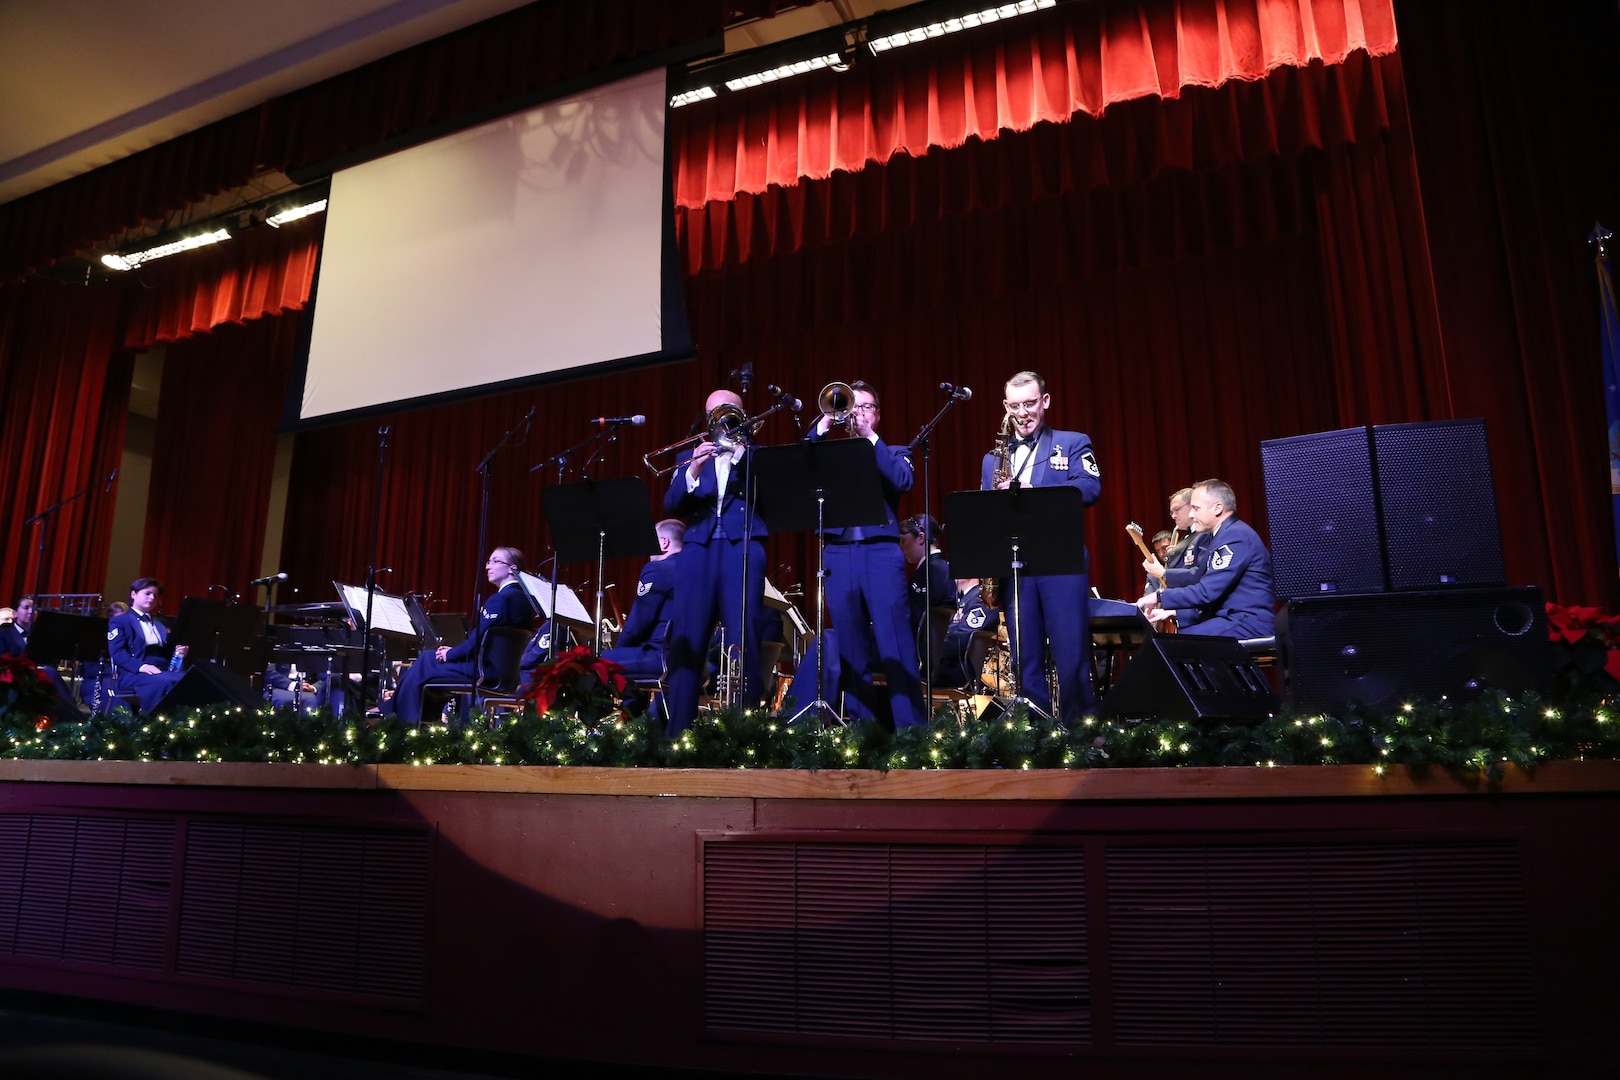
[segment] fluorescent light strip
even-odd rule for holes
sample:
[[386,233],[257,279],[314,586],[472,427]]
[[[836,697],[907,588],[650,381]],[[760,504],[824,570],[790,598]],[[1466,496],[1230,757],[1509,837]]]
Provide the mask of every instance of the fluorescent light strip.
[[288,208],[266,218],[265,223],[272,227],[278,228],[282,225],[294,221],[322,212],[327,208],[327,199],[321,199],[304,205]]
[[782,66],[739,78],[725,81],[727,88],[732,91],[738,91],[777,81],[818,69],[831,68],[843,69],[844,61],[837,52],[824,55]]
[[710,86],[704,86],[695,89],[677,94],[671,97],[669,104],[670,108],[676,108],[699,101],[712,99],[717,96],[716,91]]
[[222,227],[212,232],[196,235],[143,250],[122,255],[114,254],[103,255],[101,262],[108,268],[121,271],[127,271],[151,261],[171,255],[228,240],[232,237],[228,230]]
[[869,40],[866,45],[873,54],[995,22],[1055,6],[1058,0],[1019,0],[1019,2],[989,8],[973,13]]

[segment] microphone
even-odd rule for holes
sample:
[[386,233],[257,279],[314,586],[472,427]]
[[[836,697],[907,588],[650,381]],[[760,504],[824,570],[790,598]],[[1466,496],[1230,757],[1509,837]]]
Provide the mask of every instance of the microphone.
[[643,414],[637,414],[632,416],[608,417],[601,417],[593,418],[590,423],[598,425],[625,425],[640,426],[646,423],[647,417]]
[[789,392],[773,384],[767,385],[767,391],[776,397],[796,413],[802,410],[802,401]]
[[959,386],[946,382],[940,382],[939,389],[948,393],[954,398],[958,400],[965,401],[971,400],[973,392],[968,386]]
[[276,574],[255,579],[249,582],[250,587],[265,585],[266,586],[287,580],[288,574],[284,572],[278,572]]
[[111,489],[119,474],[119,468],[115,468],[109,475],[104,482],[103,494],[110,493]]

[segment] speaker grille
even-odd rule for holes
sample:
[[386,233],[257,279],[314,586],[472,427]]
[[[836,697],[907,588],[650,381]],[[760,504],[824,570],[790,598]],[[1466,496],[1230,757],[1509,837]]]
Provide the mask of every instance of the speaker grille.
[[1091,1017],[1082,849],[1015,849],[986,846],[717,842],[704,846],[705,1016],[709,1029],[822,1039],[843,1037],[1009,1044],[1071,1044],[1089,1041]]
[[1373,434],[1387,548],[1390,587],[1395,590],[1463,586],[1492,586],[1506,583],[1498,517],[1483,419],[1376,426]]
[[1354,428],[1267,441],[1261,444],[1275,592],[1279,598],[1314,597],[1325,593],[1352,594],[1384,591],[1383,553],[1376,513],[1370,447],[1366,428]]

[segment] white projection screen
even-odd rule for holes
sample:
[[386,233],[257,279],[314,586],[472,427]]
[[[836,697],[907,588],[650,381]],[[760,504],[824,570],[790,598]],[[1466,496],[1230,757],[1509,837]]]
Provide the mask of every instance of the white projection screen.
[[[666,292],[665,72],[657,69],[563,98],[336,172],[332,176],[297,423],[341,418],[449,395],[463,396],[614,363],[685,354],[691,350],[678,286]],[[664,296],[675,296],[674,313],[665,312]]]

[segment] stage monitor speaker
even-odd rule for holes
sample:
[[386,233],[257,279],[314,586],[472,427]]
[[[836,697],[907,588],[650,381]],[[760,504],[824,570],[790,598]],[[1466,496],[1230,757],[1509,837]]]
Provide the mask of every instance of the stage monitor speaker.
[[1363,427],[1264,441],[1261,448],[1275,593],[1280,598],[1311,597],[1323,594],[1355,594],[1384,592],[1385,578],[1370,442],[1367,429]]
[[254,709],[264,703],[263,695],[254,689],[249,681],[223,665],[205,663],[187,668],[182,678],[173,685],[156,706],[154,712],[174,712],[194,707],[199,708],[219,704],[234,704]]
[[1146,717],[1187,720],[1220,719],[1263,719],[1277,711],[1279,702],[1266,676],[1235,638],[1182,635],[1151,635],[1136,652],[1100,703],[1100,715],[1127,718]]
[[1390,589],[1397,591],[1476,586],[1501,586],[1507,582],[1484,422],[1482,418],[1375,426],[1373,430],[1373,447]]
[[1279,617],[1277,631],[1285,701],[1299,711],[1336,713],[1349,703],[1389,709],[1411,699],[1476,694],[1490,687],[1513,692],[1545,689],[1550,676],[1551,657],[1542,592],[1539,587],[1453,590],[1290,600]]

